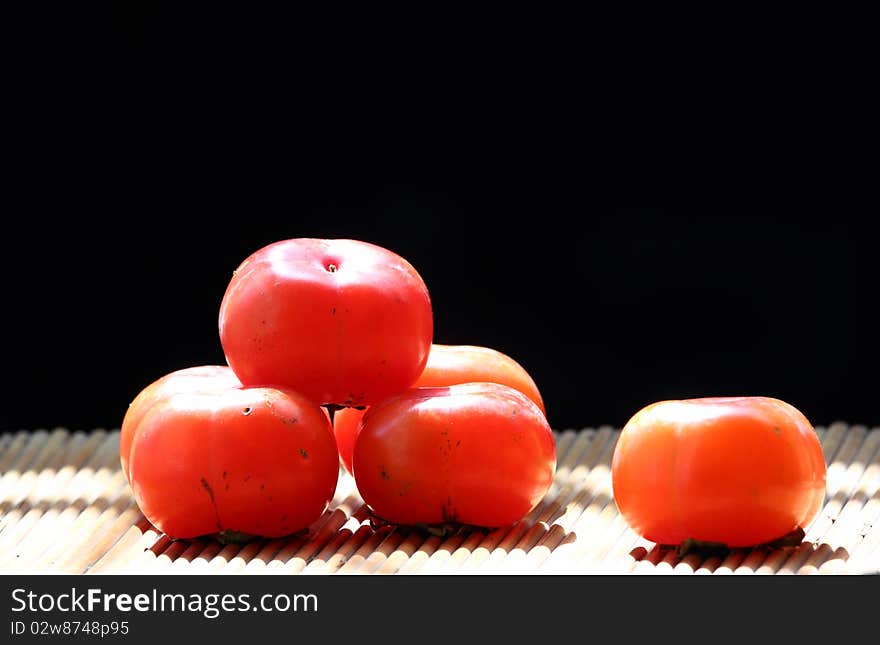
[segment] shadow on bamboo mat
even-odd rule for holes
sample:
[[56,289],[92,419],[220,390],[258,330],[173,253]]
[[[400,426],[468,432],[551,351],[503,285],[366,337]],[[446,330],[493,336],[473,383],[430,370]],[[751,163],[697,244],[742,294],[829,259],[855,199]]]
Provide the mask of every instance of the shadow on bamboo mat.
[[225,545],[212,540],[171,540],[156,531],[139,511],[118,464],[118,431],[71,432],[62,429],[0,434],[0,573],[88,573],[390,574],[863,574],[880,572],[880,429],[838,423],[816,429],[828,463],[825,505],[799,543],[785,547],[728,550],[720,553],[682,553],[641,539],[626,526],[612,498],[610,465],[618,432],[610,427],[556,432],[558,463],[554,484],[541,504],[519,524],[495,531],[463,528],[449,535],[433,535],[417,529],[373,525],[349,475],[343,469],[331,506],[304,536]]

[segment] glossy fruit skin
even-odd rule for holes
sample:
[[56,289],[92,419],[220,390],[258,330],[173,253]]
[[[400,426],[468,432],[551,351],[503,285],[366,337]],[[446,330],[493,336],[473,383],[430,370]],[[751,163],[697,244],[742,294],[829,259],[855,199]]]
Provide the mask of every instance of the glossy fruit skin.
[[541,410],[546,415],[544,403],[538,388],[531,376],[521,365],[508,355],[489,347],[473,345],[447,345],[434,343],[431,348],[426,366],[416,382],[415,387],[441,387],[472,382],[493,382],[510,386],[528,396]]
[[[510,356],[492,348],[473,345],[447,345],[434,343],[431,347],[426,366],[412,387],[442,387],[473,382],[492,382],[507,385],[525,394],[547,415],[539,389],[528,372]],[[352,472],[352,453],[357,429],[366,409],[345,408],[335,412],[333,424],[342,463],[348,472]]]
[[179,393],[221,390],[229,388],[240,388],[241,384],[230,368],[226,366],[210,365],[201,365],[177,370],[161,377],[140,391],[129,405],[120,428],[120,460],[123,473],[130,482],[128,465],[132,441],[143,417],[154,405],[167,399],[170,395]]
[[486,527],[508,526],[524,518],[541,500],[549,489],[555,472],[556,458],[554,437],[546,418],[538,406],[522,393],[505,385],[490,383],[472,383],[434,388],[414,388],[371,407],[363,417],[354,447],[353,466],[355,482],[362,497],[375,516],[389,522],[405,525],[438,525],[456,523]]
[[327,412],[296,392],[269,387],[243,388],[227,366],[202,366],[167,375],[145,388],[131,404],[121,427],[120,460],[141,512],[157,528],[173,538],[192,538],[205,535],[238,533],[254,536],[279,537],[300,531],[315,522],[327,508],[335,492],[339,472],[338,455]]
[[381,247],[359,240],[296,238],[276,242],[256,251],[242,263],[234,273],[222,300],[219,316],[220,339],[228,363],[242,383],[249,386],[270,384],[295,390],[321,405],[366,406],[411,386],[424,369],[433,337],[433,314],[429,293],[420,275],[403,257]]
[[755,546],[776,540],[799,528],[805,529],[820,510],[825,494],[826,464],[819,439],[807,418],[792,405],[772,397],[721,397],[654,402],[636,413],[622,429],[612,458],[612,482],[616,504],[627,523],[638,534],[655,543],[677,546],[687,539],[719,543],[732,547]]

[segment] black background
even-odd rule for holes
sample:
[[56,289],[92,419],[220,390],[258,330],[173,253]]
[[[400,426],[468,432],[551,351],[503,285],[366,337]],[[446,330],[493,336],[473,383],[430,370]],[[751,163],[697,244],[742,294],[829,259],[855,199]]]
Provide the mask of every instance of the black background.
[[880,425],[876,396],[877,250],[873,177],[861,82],[815,60],[766,62],[760,79],[734,60],[696,69],[697,50],[665,65],[648,54],[626,61],[622,43],[601,57],[576,41],[537,49],[531,39],[456,59],[458,40],[438,39],[425,60],[412,53],[422,33],[410,29],[403,44],[378,33],[355,44],[323,23],[281,19],[255,3],[248,8],[176,9],[57,10],[36,16],[13,16],[9,29],[7,144],[12,181],[7,200],[4,318],[9,401],[0,406],[0,429],[118,427],[129,401],[152,380],[177,368],[224,361],[217,334],[217,309],[232,271],[248,254],[275,240],[300,236],[357,238],[383,245],[407,258],[421,273],[433,298],[436,342],[489,345],[517,359],[535,377],[555,429],[623,423],[639,408],[657,399],[712,395],[762,394],[787,399],[818,425],[836,421]]

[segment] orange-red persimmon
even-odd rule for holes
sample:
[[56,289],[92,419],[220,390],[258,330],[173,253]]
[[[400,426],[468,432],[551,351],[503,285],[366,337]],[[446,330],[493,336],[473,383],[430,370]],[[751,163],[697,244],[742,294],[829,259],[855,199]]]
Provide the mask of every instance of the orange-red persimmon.
[[[472,382],[493,382],[510,386],[525,394],[546,414],[545,407],[539,390],[529,373],[511,357],[497,350],[487,347],[472,345],[454,345],[432,344],[425,369],[412,387],[441,387]],[[341,459],[347,471],[352,472],[352,453],[357,427],[366,410],[355,408],[344,408],[335,412],[333,424]]]
[[121,426],[120,456],[123,469],[141,512],[155,526],[172,538],[191,538],[204,535],[280,537],[306,528],[324,513],[335,491],[339,472],[338,455],[327,411],[294,391],[270,387],[243,388],[228,366],[199,366],[167,374],[144,389],[131,403]]
[[471,383],[435,388],[414,388],[369,408],[361,421],[353,452],[354,478],[360,494],[374,515],[389,522],[406,525],[438,525],[454,523],[491,527],[510,525],[524,518],[548,492],[555,472],[556,460],[554,437],[542,410],[522,393],[508,386],[492,383]]
[[821,508],[825,491],[826,464],[818,437],[808,419],[794,407],[778,399],[754,396],[661,401],[647,406],[634,415],[622,429],[612,459],[612,481],[615,500],[621,513],[636,533],[658,544],[676,545],[690,539],[702,542],[722,543],[730,547],[747,547],[774,541],[800,528],[805,530]]
[[275,242],[254,252],[237,268],[227,288],[219,312],[219,336],[228,363],[242,383],[249,386],[271,384],[296,390],[317,403],[350,406],[368,405],[411,386],[425,367],[432,340],[433,318],[430,296],[422,278],[408,261],[390,250],[359,240],[296,238]]

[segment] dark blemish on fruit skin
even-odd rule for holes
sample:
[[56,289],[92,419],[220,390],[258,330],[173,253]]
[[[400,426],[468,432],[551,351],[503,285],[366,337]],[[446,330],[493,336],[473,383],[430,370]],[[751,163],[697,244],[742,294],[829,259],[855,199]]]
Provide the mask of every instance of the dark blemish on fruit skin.
[[300,448],[299,450],[299,454],[301,455],[303,459],[307,459],[308,457],[308,453],[304,448]]
[[220,520],[219,513],[216,503],[213,490],[208,482],[205,477],[201,477],[200,482],[201,486],[207,493],[210,499],[211,504],[214,510],[217,529],[221,531],[223,530],[223,528]]
[[773,431],[777,436],[781,436],[781,431],[779,427],[778,426],[774,426]]
[[265,487],[265,485],[263,484],[260,485],[260,490],[261,492],[264,491]]
[[456,447],[459,447],[461,444],[461,440],[457,440],[456,445]]
[[336,307],[333,307],[331,311],[332,315],[336,315],[337,310]]
[[[443,429],[439,434],[442,439],[441,443],[440,448],[441,453],[443,453],[444,458],[448,460],[451,454],[453,447],[451,440],[449,438],[449,431]],[[459,440],[456,445],[460,444],[460,440]]]
[[385,470],[384,465],[380,467],[380,474],[382,478],[386,480],[390,480],[391,479],[391,475]]
[[356,407],[360,405],[364,397],[364,393],[363,392],[359,394],[355,393],[349,392],[347,398],[343,402],[343,407]]
[[222,473],[222,478],[225,479],[226,479],[228,472],[224,469]]
[[253,411],[251,407],[247,407],[242,410],[243,415],[246,416],[250,415],[252,412]]
[[441,516],[444,522],[456,522],[457,520],[455,509],[453,507],[451,497],[447,497],[447,499],[445,503],[441,505]]

